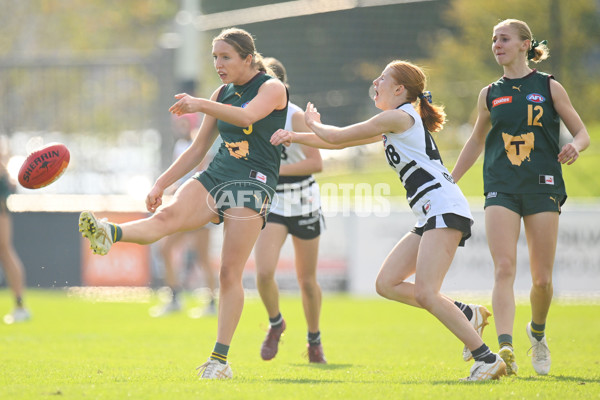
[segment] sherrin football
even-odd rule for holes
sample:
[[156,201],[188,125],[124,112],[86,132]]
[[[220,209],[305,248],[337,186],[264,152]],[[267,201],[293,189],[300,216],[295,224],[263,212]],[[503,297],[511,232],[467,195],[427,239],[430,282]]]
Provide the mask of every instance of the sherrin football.
[[20,169],[18,176],[19,183],[24,187],[30,189],[37,189],[47,186],[58,179],[64,172],[70,161],[70,153],[68,149],[64,144],[58,143],[51,143],[29,154]]

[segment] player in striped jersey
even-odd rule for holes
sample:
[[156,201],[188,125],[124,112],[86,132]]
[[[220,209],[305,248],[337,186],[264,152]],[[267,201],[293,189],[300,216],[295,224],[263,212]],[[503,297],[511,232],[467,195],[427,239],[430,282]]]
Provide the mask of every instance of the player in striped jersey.
[[[279,294],[275,273],[281,249],[288,235],[292,236],[297,277],[302,297],[303,307],[308,328],[307,339],[307,354],[310,363],[326,363],[321,342],[321,336],[319,324],[322,294],[317,279],[317,265],[319,242],[323,219],[321,213],[319,187],[312,174],[322,170],[322,161],[319,149],[294,143],[282,150],[279,180],[276,188],[277,198],[272,204],[265,229],[261,233],[254,249],[257,273],[257,287],[268,314],[270,322],[270,328],[261,347],[261,357],[265,360],[271,360],[276,356],[281,335],[286,328],[286,323],[279,309]],[[298,106],[290,102],[285,126],[287,130],[310,132],[304,121],[304,113]],[[281,81],[288,86],[286,72],[282,63],[274,58],[265,58],[264,63],[270,67]]]
[[[374,103],[382,112],[366,121],[345,127],[337,127],[321,123],[319,114],[312,104],[308,104],[305,116],[307,124],[315,134],[305,134],[279,130],[272,138],[272,144],[295,142],[323,148],[337,148],[376,142],[383,139],[384,151],[389,164],[399,176],[406,190],[408,202],[417,219],[415,227],[400,240],[384,261],[376,281],[377,292],[388,299],[426,309],[442,322],[467,347],[475,361],[466,380],[473,381],[496,379],[505,374],[506,365],[498,355],[491,352],[480,336],[484,323],[474,326],[481,309],[455,302],[439,292],[456,251],[471,235],[472,217],[466,200],[443,164],[437,147],[430,133],[439,131],[446,119],[443,109],[430,103],[430,93],[424,92],[426,77],[420,67],[405,61],[395,61],[388,64],[380,76],[373,82],[375,90]],[[414,284],[406,280],[415,274]]]

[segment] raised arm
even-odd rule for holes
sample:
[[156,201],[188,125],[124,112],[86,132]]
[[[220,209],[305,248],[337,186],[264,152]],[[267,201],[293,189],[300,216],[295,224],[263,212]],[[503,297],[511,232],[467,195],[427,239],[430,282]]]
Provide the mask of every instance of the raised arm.
[[490,128],[490,114],[486,104],[486,100],[488,87],[484,87],[480,92],[477,105],[478,115],[476,122],[471,135],[462,149],[455,166],[451,173],[455,182],[458,182],[462,177],[472,166],[477,160],[484,148],[486,135]]
[[[291,164],[281,164],[280,169],[280,175],[285,176],[294,176],[309,175],[315,173],[321,172],[323,164],[321,155],[318,148],[302,145],[302,150],[305,156],[305,159]],[[309,129],[304,120],[304,112],[298,111],[292,115],[292,129],[297,132],[308,132]]]
[[282,109],[286,107],[287,103],[287,98],[285,86],[278,79],[270,79],[262,84],[257,94],[244,108],[237,107],[233,107],[217,102],[214,98],[209,99],[197,98],[184,93],[175,95],[175,97],[178,101],[168,110],[177,115],[193,112],[200,112],[239,127],[246,127],[264,118],[277,109]]

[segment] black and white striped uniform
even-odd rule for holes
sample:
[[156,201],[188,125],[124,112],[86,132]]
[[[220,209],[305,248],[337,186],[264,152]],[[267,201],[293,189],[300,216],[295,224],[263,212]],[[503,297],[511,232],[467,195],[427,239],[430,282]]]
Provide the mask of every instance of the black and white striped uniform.
[[[321,206],[320,199],[319,187],[312,175],[298,176],[280,176],[276,189],[277,195],[271,205],[270,212],[285,217],[315,215]],[[281,164],[292,164],[303,160],[306,158],[301,146],[296,143],[292,143],[289,147],[283,146]],[[296,105],[290,102],[288,105],[288,112],[285,127],[286,130],[292,130],[292,116],[297,112],[302,110]]]
[[406,190],[406,196],[410,206],[417,219],[416,227],[423,227],[430,218],[447,214],[455,214],[473,221],[468,203],[460,189],[454,182],[449,172],[443,164],[438,149],[432,136],[424,127],[420,116],[411,103],[406,103],[397,108],[411,115],[415,123],[412,127],[401,133],[391,133],[382,135],[386,158],[389,164],[398,174],[402,183]]

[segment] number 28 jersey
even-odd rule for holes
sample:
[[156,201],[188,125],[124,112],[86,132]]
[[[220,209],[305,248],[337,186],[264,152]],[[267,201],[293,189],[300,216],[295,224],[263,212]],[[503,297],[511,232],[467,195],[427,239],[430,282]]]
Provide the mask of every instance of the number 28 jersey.
[[451,175],[444,165],[434,140],[430,133],[424,127],[420,116],[411,103],[406,103],[397,108],[412,116],[415,125],[401,133],[390,133],[382,135],[386,158],[390,166],[397,172],[406,192],[407,201],[417,219],[416,227],[423,227],[428,219],[434,216],[451,213],[473,220],[468,203],[460,189],[454,182]]

